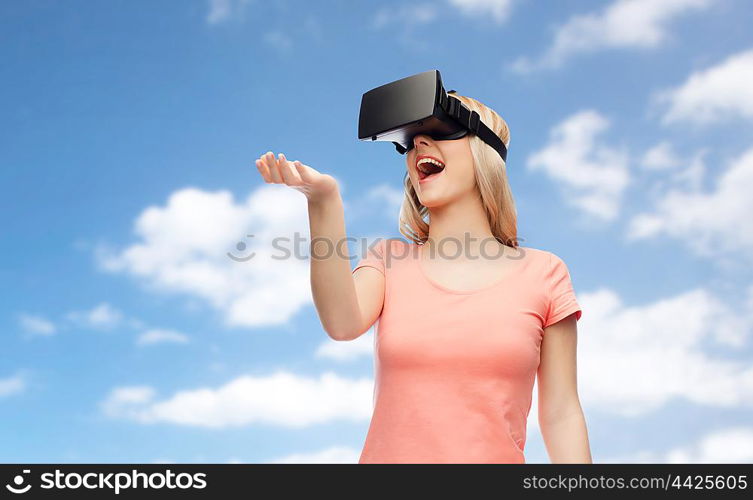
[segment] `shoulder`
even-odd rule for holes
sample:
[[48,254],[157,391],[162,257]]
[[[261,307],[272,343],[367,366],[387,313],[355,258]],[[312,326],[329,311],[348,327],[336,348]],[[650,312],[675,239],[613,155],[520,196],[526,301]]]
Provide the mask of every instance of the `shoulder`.
[[555,257],[553,253],[545,250],[532,247],[518,246],[516,250],[518,254],[523,256],[522,258],[527,260],[530,266],[532,266],[544,269],[548,269],[551,265]]
[[368,245],[368,253],[380,259],[393,258],[396,256],[407,256],[413,247],[413,243],[394,237],[378,237],[370,242]]
[[529,247],[518,246],[521,252],[530,256],[531,260],[545,267],[552,268],[565,265],[564,260],[557,254],[551,251]]
[[546,284],[551,285],[570,277],[569,268],[563,259],[557,254],[551,251],[529,247],[519,247],[528,260],[528,268],[535,270],[535,275],[539,276]]

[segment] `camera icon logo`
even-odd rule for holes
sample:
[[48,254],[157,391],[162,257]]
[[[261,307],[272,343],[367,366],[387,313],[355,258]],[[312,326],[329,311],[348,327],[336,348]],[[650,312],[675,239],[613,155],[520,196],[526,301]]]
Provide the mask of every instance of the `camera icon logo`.
[[[10,484],[6,484],[6,488],[11,492],[15,494],[22,494],[28,492],[31,488],[31,484],[27,484],[26,486],[22,486],[24,482],[25,478],[20,473],[13,478],[13,484],[15,484],[15,487]],[[31,472],[30,469],[24,469],[22,473],[26,474]]]

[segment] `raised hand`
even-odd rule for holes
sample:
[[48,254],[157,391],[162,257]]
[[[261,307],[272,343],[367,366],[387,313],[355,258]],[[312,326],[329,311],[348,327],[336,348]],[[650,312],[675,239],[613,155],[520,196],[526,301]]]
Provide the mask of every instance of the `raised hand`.
[[321,173],[313,168],[298,161],[288,161],[281,152],[276,159],[273,153],[269,151],[256,160],[256,166],[266,183],[285,184],[303,193],[311,203],[320,201],[337,192],[338,186],[336,179],[330,175]]

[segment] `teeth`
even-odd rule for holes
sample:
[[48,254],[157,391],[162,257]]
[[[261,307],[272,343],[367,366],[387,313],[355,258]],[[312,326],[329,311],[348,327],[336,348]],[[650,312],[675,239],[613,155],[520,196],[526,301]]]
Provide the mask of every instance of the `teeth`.
[[438,161],[431,158],[421,158],[417,163],[417,167],[422,171],[425,173],[429,173],[427,169],[422,168],[422,165],[426,163],[431,163],[440,167],[444,168],[444,164]]
[[445,166],[440,162],[431,158],[423,158],[418,161],[418,165],[420,165],[423,163],[432,163],[441,166]]

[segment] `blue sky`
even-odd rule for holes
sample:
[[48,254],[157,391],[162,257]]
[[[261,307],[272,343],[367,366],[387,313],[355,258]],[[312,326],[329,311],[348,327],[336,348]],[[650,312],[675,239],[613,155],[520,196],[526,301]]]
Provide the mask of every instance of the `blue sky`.
[[[189,462],[356,461],[369,423],[373,376],[372,331],[352,343],[334,343],[322,331],[311,300],[305,259],[269,260],[264,242],[281,233],[308,235],[305,200],[299,192],[263,183],[252,161],[266,151],[281,152],[338,178],[345,202],[348,233],[356,237],[396,236],[404,161],[388,143],[359,143],[356,132],[360,96],[372,87],[429,69],[440,69],[447,87],[476,98],[500,112],[512,130],[507,169],[519,213],[519,234],[524,245],[553,251],[567,262],[583,312],[579,325],[579,388],[595,462],[753,462],[753,275],[751,271],[753,192],[753,40],[749,27],[753,7],[742,0],[607,1],[453,0],[430,2],[400,2],[195,0],[183,2],[4,2],[0,7],[2,34],[0,172],[2,239],[0,326],[4,341],[0,370],[0,457],[3,462]],[[535,394],[525,450],[528,462],[548,462],[537,424]],[[244,263],[229,259],[240,241],[260,256]]]

